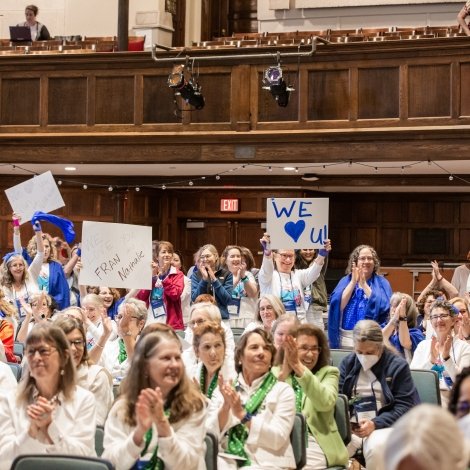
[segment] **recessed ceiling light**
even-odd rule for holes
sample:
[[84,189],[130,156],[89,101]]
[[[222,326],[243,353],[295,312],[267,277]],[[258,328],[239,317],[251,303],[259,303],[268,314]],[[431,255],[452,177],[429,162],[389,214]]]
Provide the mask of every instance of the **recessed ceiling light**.
[[296,168],[294,167],[284,167],[283,170],[288,171],[295,171]]
[[319,179],[319,177],[315,174],[311,173],[307,173],[302,176],[302,180],[311,182],[318,181]]
[[64,168],[66,172],[67,171],[76,171],[76,167],[69,166]]

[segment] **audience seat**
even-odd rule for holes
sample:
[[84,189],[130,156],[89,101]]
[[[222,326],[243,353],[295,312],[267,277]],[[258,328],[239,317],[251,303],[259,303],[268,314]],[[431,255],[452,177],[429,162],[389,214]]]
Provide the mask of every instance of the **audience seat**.
[[415,369],[411,369],[411,375],[419,395],[422,403],[427,403],[441,406],[441,396],[439,386],[439,380],[437,372],[433,370]]
[[18,383],[20,381],[22,374],[22,367],[21,365],[16,363],[12,363],[8,362],[7,364],[9,365]]
[[337,349],[332,349],[330,350],[331,360],[331,364],[336,367],[340,367],[339,366],[344,357],[348,356],[352,351],[353,350]]
[[217,470],[217,464],[218,444],[218,440],[216,436],[211,432],[207,432],[205,438],[206,449],[205,458],[206,470]]
[[25,454],[15,458],[11,467],[11,470],[36,470],[39,468],[43,468],[49,470],[113,470],[114,466],[108,460],[97,458],[62,455],[51,455],[45,454],[29,455]]
[[144,51],[144,47],[146,36],[129,36],[128,41],[128,51]]
[[101,456],[104,450],[103,442],[104,440],[104,427],[100,426],[96,426],[95,437],[95,450],[98,457],[102,457]]
[[308,434],[307,433],[307,427],[306,420],[302,413],[296,413],[293,428],[291,432],[290,438],[296,464],[296,469],[302,469],[306,464],[307,458],[306,451]]

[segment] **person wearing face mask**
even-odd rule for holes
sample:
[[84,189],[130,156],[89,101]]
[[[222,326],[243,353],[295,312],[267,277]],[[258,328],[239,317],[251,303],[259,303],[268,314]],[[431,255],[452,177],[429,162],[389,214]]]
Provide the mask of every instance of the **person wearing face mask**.
[[362,446],[362,451],[367,467],[376,470],[382,470],[380,457],[385,442],[394,423],[403,415],[415,405],[419,403],[419,397],[412,379],[407,361],[384,347],[382,330],[379,324],[371,320],[361,320],[355,325],[353,332],[354,352],[344,358],[340,365],[339,393],[347,395],[350,405],[351,426],[353,434],[351,442],[348,447],[349,455],[354,455]]
[[346,272],[346,276],[341,279],[331,295],[328,323],[328,336],[331,348],[340,348],[349,349],[353,348],[352,331],[357,322],[364,319],[374,320],[382,325],[387,319],[390,307],[390,300],[392,293],[391,285],[383,276],[379,275],[380,261],[374,248],[368,245],[358,245],[350,255]]

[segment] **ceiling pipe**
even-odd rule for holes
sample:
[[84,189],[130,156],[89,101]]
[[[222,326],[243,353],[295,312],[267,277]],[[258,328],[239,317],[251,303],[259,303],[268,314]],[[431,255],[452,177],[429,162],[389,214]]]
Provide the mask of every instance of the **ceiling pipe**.
[[[177,62],[200,61],[223,60],[231,59],[235,60],[246,59],[261,59],[268,58],[277,60],[279,62],[280,58],[293,57],[297,58],[304,57],[312,57],[316,51],[317,43],[330,44],[330,42],[325,39],[315,35],[312,39],[311,49],[307,52],[283,52],[277,51],[276,53],[268,52],[249,54],[230,54],[216,55],[194,56],[188,54],[182,57],[182,53],[191,51],[190,49],[176,50],[170,47],[155,43],[152,47],[152,59],[156,62],[169,62],[173,63]],[[156,51],[158,49],[177,52],[176,57],[169,57],[157,58]]]

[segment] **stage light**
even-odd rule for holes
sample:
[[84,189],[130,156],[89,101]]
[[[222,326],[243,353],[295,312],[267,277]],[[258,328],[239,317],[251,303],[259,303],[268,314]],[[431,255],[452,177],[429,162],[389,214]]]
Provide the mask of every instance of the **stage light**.
[[196,78],[193,75],[191,70],[189,81],[185,77],[185,66],[181,64],[177,65],[174,65],[172,71],[169,75],[167,81],[168,86],[174,90],[176,95],[180,95],[184,101],[198,110],[202,109],[205,105],[205,101],[201,91],[201,87],[198,83]]
[[270,91],[277,103],[281,107],[287,107],[289,100],[290,92],[295,90],[292,86],[288,86],[283,78],[283,72],[279,63],[277,66],[273,66],[269,67],[264,71],[263,86],[262,88]]

